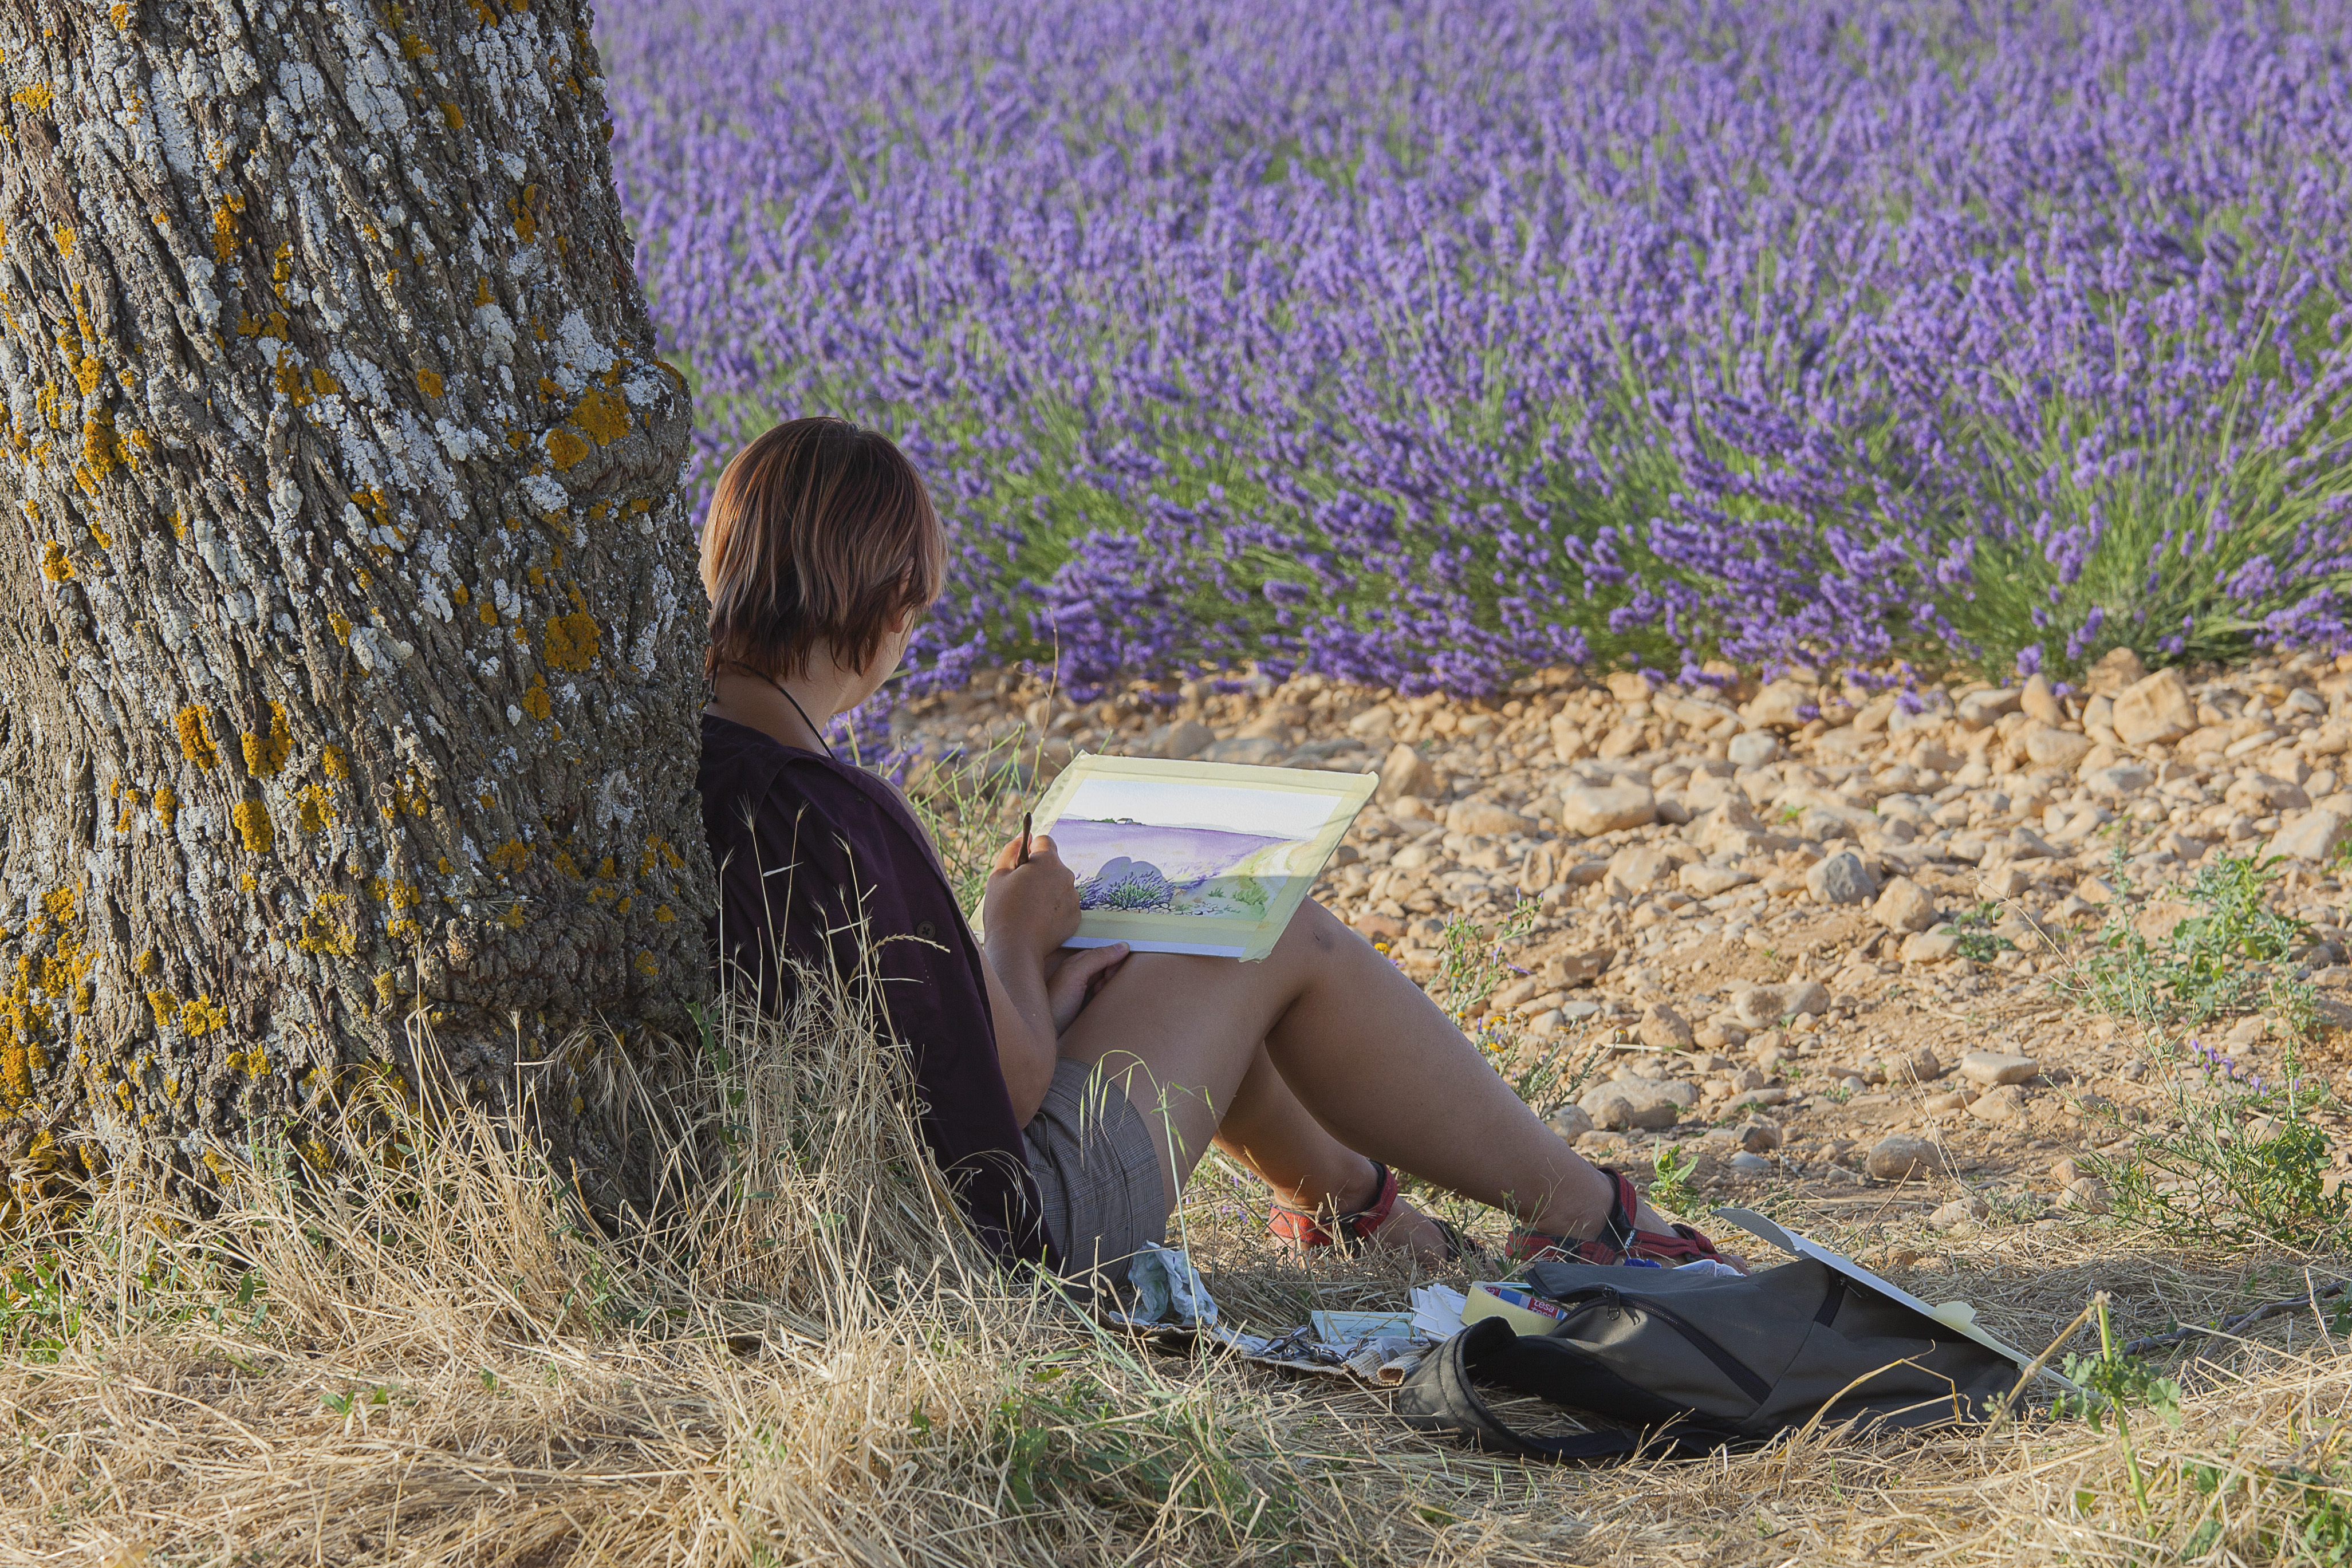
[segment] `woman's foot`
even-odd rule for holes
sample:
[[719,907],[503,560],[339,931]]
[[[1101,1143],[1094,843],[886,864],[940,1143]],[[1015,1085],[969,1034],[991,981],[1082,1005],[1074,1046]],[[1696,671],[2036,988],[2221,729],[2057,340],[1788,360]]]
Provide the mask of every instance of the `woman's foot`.
[[1423,1213],[1408,1200],[1398,1198],[1386,1220],[1374,1233],[1371,1239],[1383,1247],[1410,1248],[1419,1262],[1436,1268],[1455,1262],[1461,1254],[1458,1236],[1447,1226]]
[[1301,1252],[1335,1245],[1353,1254],[1368,1244],[1412,1249],[1419,1260],[1434,1265],[1454,1261],[1462,1252],[1459,1237],[1448,1226],[1424,1214],[1399,1195],[1397,1176],[1386,1167],[1369,1160],[1362,1189],[1338,1194],[1311,1209],[1282,1202],[1274,1204],[1269,1224],[1276,1236]]

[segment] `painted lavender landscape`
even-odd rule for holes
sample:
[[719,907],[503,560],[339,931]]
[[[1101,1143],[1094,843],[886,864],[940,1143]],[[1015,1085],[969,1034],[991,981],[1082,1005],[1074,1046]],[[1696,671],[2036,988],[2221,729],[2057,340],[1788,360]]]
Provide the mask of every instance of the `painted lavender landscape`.
[[1079,884],[1082,909],[1255,918],[1265,913],[1272,880],[1289,872],[1291,852],[1305,847],[1301,840],[1190,826],[1158,826],[1124,819],[1108,821],[1065,816],[1055,825],[1055,836]]
[[1093,755],[1078,757],[1048,791],[1035,815],[1077,882],[1083,917],[1074,946],[1124,942],[1142,950],[1261,957],[1273,944],[1371,789],[1373,775]]

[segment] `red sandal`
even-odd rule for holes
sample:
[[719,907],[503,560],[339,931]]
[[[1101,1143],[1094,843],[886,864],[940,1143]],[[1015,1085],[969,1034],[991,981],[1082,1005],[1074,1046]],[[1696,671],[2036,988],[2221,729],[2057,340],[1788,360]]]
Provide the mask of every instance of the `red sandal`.
[[[1325,1210],[1308,1211],[1277,1204],[1270,1206],[1269,1229],[1276,1238],[1299,1252],[1335,1246],[1349,1257],[1360,1254],[1391,1215],[1399,1196],[1399,1182],[1394,1171],[1375,1160],[1376,1191],[1370,1205],[1349,1214],[1333,1215]],[[1446,1222],[1429,1216],[1445,1238],[1448,1259],[1461,1258],[1465,1249],[1462,1235]]]
[[1612,1169],[1603,1169],[1615,1184],[1611,1210],[1600,1235],[1587,1241],[1516,1227],[1508,1235],[1504,1250],[1507,1260],[1516,1263],[1558,1260],[1610,1266],[1638,1258],[1672,1267],[1721,1256],[1711,1239],[1693,1226],[1676,1222],[1668,1233],[1635,1229],[1633,1219],[1640,1202],[1639,1194],[1625,1174]]

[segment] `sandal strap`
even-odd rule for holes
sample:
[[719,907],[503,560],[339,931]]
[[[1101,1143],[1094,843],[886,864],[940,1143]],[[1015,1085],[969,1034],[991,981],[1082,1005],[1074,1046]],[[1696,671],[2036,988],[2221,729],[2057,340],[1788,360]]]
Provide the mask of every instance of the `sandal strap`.
[[1556,1256],[1565,1260],[1605,1266],[1620,1265],[1632,1256],[1664,1262],[1683,1263],[1720,1256],[1710,1238],[1692,1226],[1675,1222],[1668,1232],[1637,1230],[1632,1216],[1638,1212],[1639,1194],[1627,1176],[1613,1168],[1603,1168],[1614,1184],[1611,1209],[1599,1236],[1586,1241],[1515,1226],[1506,1242],[1505,1258],[1515,1262],[1534,1262]]
[[1322,1210],[1309,1211],[1278,1204],[1269,1206],[1269,1229],[1278,1238],[1304,1250],[1336,1245],[1349,1255],[1358,1254],[1389,1217],[1399,1196],[1399,1181],[1394,1172],[1380,1162],[1372,1161],[1377,1183],[1373,1200],[1366,1208],[1336,1215]]

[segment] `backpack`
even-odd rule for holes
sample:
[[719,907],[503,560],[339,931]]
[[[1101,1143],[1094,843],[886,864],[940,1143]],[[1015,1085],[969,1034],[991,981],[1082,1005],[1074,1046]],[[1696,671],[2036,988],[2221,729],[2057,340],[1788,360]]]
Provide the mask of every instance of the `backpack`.
[[[1464,1436],[1484,1450],[1553,1461],[1624,1457],[1643,1449],[1690,1454],[1758,1441],[1815,1420],[1832,1427],[1858,1418],[1870,1427],[1912,1427],[1989,1418],[2021,1392],[2017,1363],[1810,1257],[1743,1278],[1674,1269],[1550,1262],[1531,1265],[1525,1277],[1534,1292],[1568,1308],[1557,1327],[1542,1336],[1521,1336],[1499,1317],[1478,1321],[1432,1352],[1399,1389],[1395,1408],[1412,1427]],[[1496,1384],[1626,1426],[1552,1438],[1515,1431],[1476,1393],[1479,1383]]]

